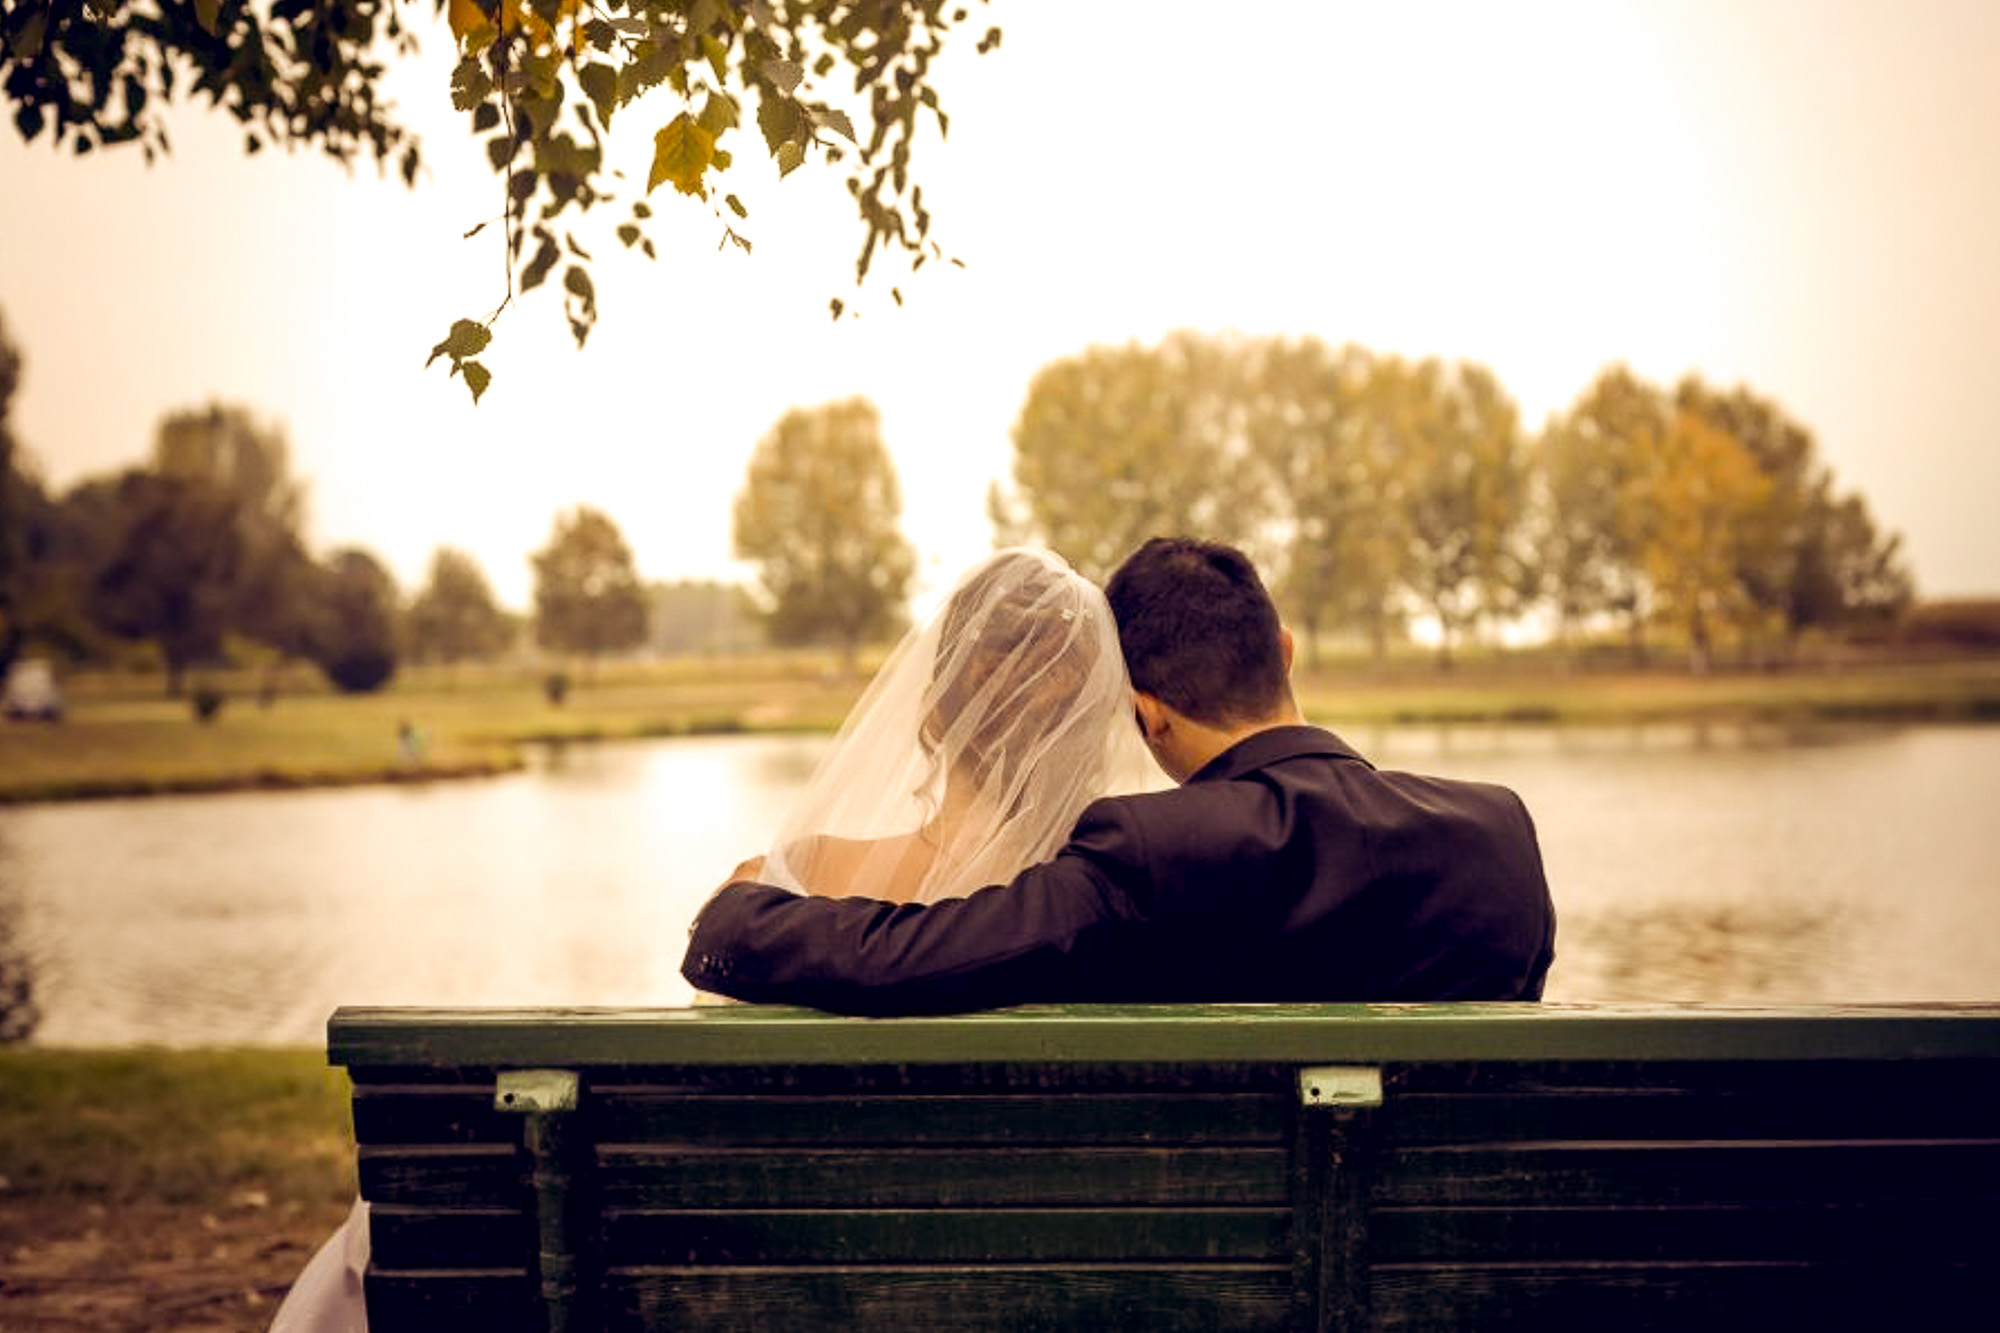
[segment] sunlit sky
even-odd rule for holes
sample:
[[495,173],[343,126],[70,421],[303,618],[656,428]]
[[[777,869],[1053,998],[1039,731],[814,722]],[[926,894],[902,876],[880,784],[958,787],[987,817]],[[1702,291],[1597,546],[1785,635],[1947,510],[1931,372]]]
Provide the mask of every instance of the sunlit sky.
[[[729,514],[754,444],[786,409],[860,393],[877,402],[906,498],[904,523],[933,589],[990,545],[983,492],[1010,467],[1009,432],[1034,369],[1095,342],[1152,341],[1174,328],[1296,334],[1490,365],[1536,427],[1614,360],[1663,385],[1693,370],[1717,385],[1749,384],[1811,428],[1841,487],[1863,492],[1880,522],[1900,533],[1927,596],[2000,593],[2000,167],[2000,4],[1989,0],[1629,0],[1211,4],[1005,0],[979,12],[935,79],[952,122],[948,141],[926,138],[916,164],[938,240],[967,264],[901,278],[906,305],[889,302],[892,261],[857,299],[850,286],[860,232],[835,172],[802,170],[781,183],[749,131],[728,184],[750,203],[754,255],[718,250],[719,226],[704,206],[660,194],[657,264],[622,255],[610,232],[623,207],[587,221],[603,316],[586,349],[576,351],[551,292],[520,300],[501,318],[484,402],[424,358],[455,317],[486,315],[504,295],[498,228],[461,235],[498,211],[499,186],[448,100],[449,37],[440,24],[393,94],[424,137],[431,173],[416,191],[313,155],[243,157],[234,123],[188,105],[172,119],[173,157],[148,170],[135,151],[75,159],[0,131],[0,316],[28,362],[13,424],[55,486],[143,460],[162,415],[222,399],[283,426],[309,491],[313,546],[365,545],[414,590],[440,543],[471,551],[508,605],[529,603],[528,553],[546,541],[558,509],[587,502],[614,517],[646,578],[734,577]],[[661,92],[622,112],[616,148],[642,179],[651,133],[679,109]],[[989,14],[1007,34],[997,54],[970,51]],[[860,319],[829,320],[832,295],[857,301]]]

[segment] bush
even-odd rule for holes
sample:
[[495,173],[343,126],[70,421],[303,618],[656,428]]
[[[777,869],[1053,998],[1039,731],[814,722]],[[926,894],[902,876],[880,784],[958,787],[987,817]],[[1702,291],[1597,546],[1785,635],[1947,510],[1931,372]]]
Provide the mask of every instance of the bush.
[[370,693],[381,689],[395,675],[396,661],[393,653],[380,649],[355,649],[329,658],[321,663],[322,670],[332,685],[342,693],[355,694]]
[[561,706],[568,692],[570,683],[566,672],[556,671],[546,675],[543,685],[545,695],[550,705]]

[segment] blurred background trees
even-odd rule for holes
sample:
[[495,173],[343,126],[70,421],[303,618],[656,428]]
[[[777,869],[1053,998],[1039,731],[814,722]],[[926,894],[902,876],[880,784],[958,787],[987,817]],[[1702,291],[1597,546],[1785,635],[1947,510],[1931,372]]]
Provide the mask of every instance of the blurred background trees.
[[[1494,374],[1477,363],[1405,358],[1317,339],[1175,332],[1157,343],[1088,348],[1048,363],[1030,379],[1014,429],[1011,479],[986,493],[997,542],[1042,541],[1099,580],[1148,535],[1186,531],[1239,544],[1256,556],[1311,663],[1325,641],[1382,653],[1423,624],[1441,662],[1505,630],[1516,643],[1552,640],[1567,654],[1614,648],[1635,663],[1669,645],[1698,671],[1720,660],[1781,664],[1809,637],[1927,635],[1941,645],[1988,643],[1977,606],[1911,613],[1915,592],[1897,535],[1881,530],[1862,495],[1839,488],[1807,428],[1748,387],[1719,390],[1690,375],[1668,390],[1613,363],[1533,433]],[[285,430],[242,405],[216,402],[163,416],[144,462],[51,491],[8,419],[28,362],[0,322],[0,670],[24,653],[157,665],[177,693],[189,672],[213,665],[263,668],[267,702],[286,662],[311,662],[341,689],[381,688],[404,658],[439,665],[491,660],[521,649],[523,619],[501,608],[479,563],[449,543],[436,546],[426,579],[406,603],[380,560],[352,548],[319,559],[308,549],[307,485],[293,472]],[[901,530],[901,490],[875,406],[857,398],[785,411],[755,447],[733,510],[733,553],[756,570],[754,589],[716,581],[645,582],[616,523],[589,505],[557,514],[548,544],[532,555],[534,643],[563,655],[737,651],[763,643],[836,646],[846,657],[899,631],[916,587],[917,556]]]
[[500,656],[516,637],[513,621],[497,603],[485,574],[472,556],[451,546],[439,546],[434,553],[426,582],[416,595],[407,612],[407,645],[414,661],[450,664],[491,659]]
[[901,491],[874,405],[862,397],[787,412],[756,446],[733,510],[734,554],[755,565],[772,641],[779,644],[837,644],[852,669],[859,645],[894,633],[901,624],[916,568],[915,552],[900,531]]
[[1514,402],[1490,370],[1473,362],[1418,361],[1302,338],[1215,336],[1176,331],[1157,344],[1091,348],[1047,364],[1032,380],[1015,427],[1011,487],[990,489],[987,502],[1000,540],[1044,541],[1096,579],[1151,534],[1184,531],[1241,545],[1258,557],[1288,618],[1305,632],[1309,654],[1323,633],[1365,640],[1377,653],[1415,621],[1427,622],[1445,665],[1458,645],[1506,626],[1545,624],[1559,642],[1619,630],[1635,660],[1643,660],[1650,631],[1669,635],[1703,669],[1723,641],[1783,659],[1808,631],[1845,632],[1890,623],[1915,596],[1897,537],[1880,533],[1862,497],[1838,493],[1807,429],[1746,388],[1718,391],[1691,375],[1669,393],[1612,364],[1535,435],[1523,430]]
[[630,548],[614,521],[595,507],[579,505],[557,516],[548,544],[531,557],[534,579],[534,613],[536,642],[546,649],[582,656],[589,663],[607,654],[636,647],[646,639],[647,603]]

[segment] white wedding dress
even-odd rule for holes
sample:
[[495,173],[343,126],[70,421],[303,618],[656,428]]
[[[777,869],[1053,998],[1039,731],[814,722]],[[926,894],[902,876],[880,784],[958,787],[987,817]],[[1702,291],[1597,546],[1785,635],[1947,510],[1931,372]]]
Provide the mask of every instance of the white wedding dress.
[[[1132,723],[1132,699],[1112,616],[1101,591],[1046,550],[1010,547],[968,570],[936,614],[904,636],[854,708],[755,873],[762,882],[824,896],[858,895],[925,904],[1001,882],[1059,849],[1088,801],[1111,790],[1133,790],[1160,781]],[[367,1204],[360,1202],[303,1271],[273,1321],[273,1333],[366,1333],[361,1281],[368,1262]]]

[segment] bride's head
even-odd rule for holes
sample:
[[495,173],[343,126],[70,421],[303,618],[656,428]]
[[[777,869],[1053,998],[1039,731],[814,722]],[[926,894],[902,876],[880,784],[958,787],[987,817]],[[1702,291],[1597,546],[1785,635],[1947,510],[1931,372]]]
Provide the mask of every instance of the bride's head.
[[765,868],[771,882],[818,892],[855,892],[927,902],[1003,881],[1059,849],[1087,802],[1139,773],[1144,754],[1131,718],[1132,699],[1113,619],[1102,592],[1048,551],[1014,548],[995,553],[964,574],[947,599],[894,649],[852,712],[780,830]]
[[999,552],[972,569],[954,590],[941,613],[922,727],[922,744],[960,786],[1010,808],[1031,795],[1026,779],[1042,765],[1078,765],[1087,783],[1101,781],[1108,736],[1130,706],[1114,623],[1101,591],[1049,551],[1013,547]]

